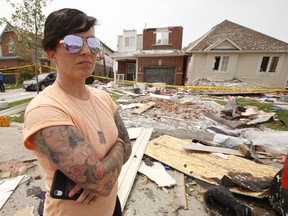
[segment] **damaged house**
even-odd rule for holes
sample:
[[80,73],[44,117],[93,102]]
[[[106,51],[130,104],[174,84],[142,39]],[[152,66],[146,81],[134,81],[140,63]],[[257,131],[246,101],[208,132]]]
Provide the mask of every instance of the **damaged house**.
[[279,40],[264,34],[229,21],[225,20],[211,29],[211,30],[198,39],[182,49],[191,55],[188,60],[187,85],[194,85],[198,80],[205,79],[220,80],[227,81],[236,79],[262,87],[267,88],[284,88],[287,86],[288,64],[288,43]]
[[117,79],[121,79],[133,81],[155,83],[163,83],[171,85],[183,85],[183,81],[185,76],[185,65],[184,61],[186,53],[181,51],[182,45],[183,28],[180,26],[172,26],[174,27],[156,28],[147,28],[143,30],[143,34],[139,35],[136,30],[124,30],[122,35],[118,36],[118,51],[111,56],[116,62],[118,70],[116,77]]

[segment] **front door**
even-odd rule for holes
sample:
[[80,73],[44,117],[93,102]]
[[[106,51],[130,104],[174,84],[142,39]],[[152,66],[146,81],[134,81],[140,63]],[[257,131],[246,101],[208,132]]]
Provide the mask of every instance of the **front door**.
[[127,63],[126,67],[127,75],[127,80],[129,80],[134,81],[136,77],[135,74],[136,76],[136,64],[134,63]]

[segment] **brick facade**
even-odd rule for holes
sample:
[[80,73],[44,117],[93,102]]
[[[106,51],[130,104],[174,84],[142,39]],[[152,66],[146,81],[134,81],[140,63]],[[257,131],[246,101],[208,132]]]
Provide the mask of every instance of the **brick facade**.
[[148,50],[171,49],[176,49],[181,50],[182,46],[183,28],[180,26],[176,26],[178,27],[169,27],[167,28],[169,32],[169,40],[168,45],[158,45],[154,42],[156,42],[156,33],[157,29],[156,28],[146,29],[143,30],[143,50]]
[[[151,28],[143,30],[143,49],[135,51],[135,56],[132,58],[127,56],[127,59],[123,59],[123,55],[119,60],[115,59],[118,63],[118,74],[125,74],[124,79],[130,80],[127,75],[128,65],[132,63],[136,65],[135,77],[138,79],[135,81],[144,82],[156,81],[163,82],[173,85],[184,85],[185,73],[186,69],[184,61],[185,61],[185,54],[181,52],[182,44],[183,28],[180,26],[174,26],[176,27],[158,28]],[[168,42],[166,39],[165,43],[159,44],[156,43],[157,33],[161,33],[163,32],[168,33]]]

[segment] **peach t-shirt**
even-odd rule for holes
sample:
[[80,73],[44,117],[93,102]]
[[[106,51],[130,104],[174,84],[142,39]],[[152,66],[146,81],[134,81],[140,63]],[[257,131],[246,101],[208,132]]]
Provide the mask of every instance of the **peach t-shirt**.
[[[98,156],[102,159],[114,144],[118,136],[118,131],[114,121],[114,116],[116,109],[116,105],[106,92],[87,86],[90,92],[91,100],[83,101],[73,97],[64,92],[56,82],[45,89],[31,101],[26,110],[25,115],[25,119],[23,131],[24,140],[24,144],[26,148],[33,150],[37,157],[39,163],[43,169],[46,175],[46,198],[44,206],[44,216],[82,215],[89,216],[112,216],[115,206],[118,184],[116,183],[112,191],[108,197],[98,197],[94,205],[80,205],[82,204],[73,205],[74,201],[66,200],[54,199],[50,197],[50,190],[54,173],[56,169],[55,165],[33,147],[33,143],[29,142],[29,137],[40,129],[51,126],[64,125],[72,125],[78,128],[86,138],[93,146]],[[101,144],[97,134],[97,130],[103,131],[106,139],[106,144]],[[94,109],[91,103],[91,101],[94,105]]]

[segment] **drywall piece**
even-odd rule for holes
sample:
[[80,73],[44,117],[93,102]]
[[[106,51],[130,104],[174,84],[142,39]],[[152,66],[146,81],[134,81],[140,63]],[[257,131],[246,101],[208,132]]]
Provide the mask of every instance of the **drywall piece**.
[[28,207],[27,205],[27,207],[16,212],[13,216],[33,216],[34,214],[33,215],[34,207]]
[[132,152],[130,157],[127,162],[123,165],[121,172],[118,178],[118,194],[120,201],[122,209],[123,210],[132,187],[143,156],[149,142],[153,129],[154,128],[143,128],[142,132],[136,140],[132,147]]
[[[237,172],[251,173],[255,177],[274,177],[279,170],[279,168],[257,163],[248,159],[232,155],[227,155],[228,161],[220,157],[216,157],[209,153],[190,152],[186,151],[182,148],[182,144],[187,144],[187,140],[180,139],[166,135],[164,135],[150,141],[145,152],[146,155],[167,165],[187,175],[209,183],[217,185],[217,182],[212,179],[215,178],[221,179],[224,175],[228,175],[229,171]],[[256,192],[247,191],[240,188],[234,188],[230,191],[249,196],[258,197],[258,198],[267,196],[267,194]]]
[[150,93],[149,97],[150,96],[151,97],[163,99],[166,99],[170,100],[172,96],[162,95],[161,95]]
[[266,114],[257,115],[257,118],[253,120],[250,120],[252,121],[246,123],[247,125],[251,125],[256,124],[267,122],[272,118],[273,118],[273,116],[277,113],[264,113]]
[[163,165],[158,162],[154,162],[152,166],[147,166],[143,160],[141,163],[138,171],[143,174],[147,176],[150,180],[154,181],[159,187],[170,187],[176,185],[177,183],[175,179],[167,173]]
[[24,175],[23,175],[13,178],[5,179],[0,181],[0,209],[1,209],[11,195],[22,179],[23,179]]
[[176,170],[174,170],[174,177],[176,180],[177,184],[178,185],[174,186],[174,191],[173,189],[174,195],[173,212],[175,212],[179,209],[181,208],[186,209],[188,208],[186,193],[185,181],[184,174],[179,172]]
[[135,128],[129,128],[127,129],[130,140],[137,139],[140,135],[143,129],[142,127],[139,127]]

